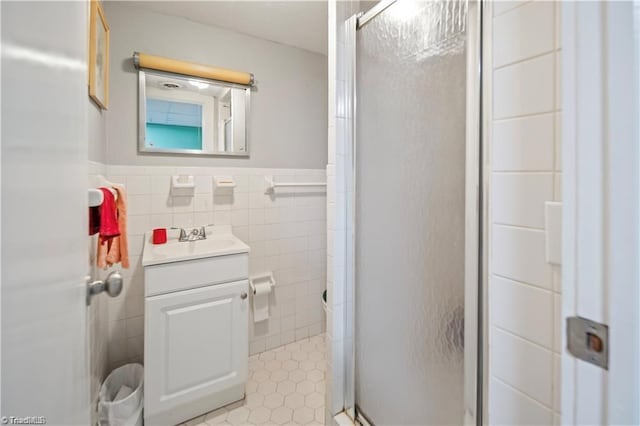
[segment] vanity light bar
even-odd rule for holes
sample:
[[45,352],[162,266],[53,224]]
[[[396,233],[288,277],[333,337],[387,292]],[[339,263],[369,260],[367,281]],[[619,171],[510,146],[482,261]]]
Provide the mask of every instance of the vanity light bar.
[[167,58],[138,52],[134,52],[133,57],[135,67],[140,68],[153,69],[168,72],[233,83],[249,86],[254,85],[254,75],[250,73],[225,69]]

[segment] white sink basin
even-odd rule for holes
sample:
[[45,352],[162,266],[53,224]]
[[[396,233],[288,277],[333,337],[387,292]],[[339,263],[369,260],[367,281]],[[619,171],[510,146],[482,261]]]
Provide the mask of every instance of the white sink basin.
[[143,266],[145,266],[211,257],[221,256],[249,252],[249,247],[241,240],[233,235],[230,226],[210,226],[206,228],[207,239],[202,240],[183,242],[178,241],[179,234],[179,230],[167,230],[167,242],[164,244],[152,244],[152,232],[145,233],[145,239],[142,262]]

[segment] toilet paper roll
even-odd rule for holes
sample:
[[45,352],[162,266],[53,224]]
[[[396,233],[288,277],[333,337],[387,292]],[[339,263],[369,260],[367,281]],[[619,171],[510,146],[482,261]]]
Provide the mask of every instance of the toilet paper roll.
[[269,295],[271,291],[271,283],[260,283],[255,285],[255,293],[253,297],[254,322],[258,322],[263,321],[269,318]]

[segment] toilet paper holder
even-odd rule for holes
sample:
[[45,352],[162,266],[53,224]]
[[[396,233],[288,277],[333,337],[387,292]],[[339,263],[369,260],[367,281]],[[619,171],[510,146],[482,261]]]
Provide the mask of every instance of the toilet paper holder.
[[251,290],[254,295],[256,294],[256,284],[268,283],[272,289],[275,285],[275,280],[273,276],[272,272],[254,276],[250,278],[250,286]]

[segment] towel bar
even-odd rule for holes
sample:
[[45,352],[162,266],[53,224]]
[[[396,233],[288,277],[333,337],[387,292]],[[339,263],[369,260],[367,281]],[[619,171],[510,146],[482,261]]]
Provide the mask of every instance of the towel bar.
[[280,187],[325,187],[327,186],[326,182],[275,182],[272,176],[264,176],[267,183],[266,192],[273,192],[275,188]]

